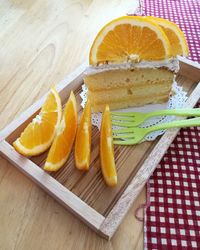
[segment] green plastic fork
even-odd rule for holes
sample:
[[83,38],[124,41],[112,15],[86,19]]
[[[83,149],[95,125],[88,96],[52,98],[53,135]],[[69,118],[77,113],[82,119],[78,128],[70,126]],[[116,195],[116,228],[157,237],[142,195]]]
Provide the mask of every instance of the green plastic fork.
[[112,118],[112,124],[115,125],[123,127],[133,127],[137,126],[141,124],[146,120],[152,117],[157,116],[173,115],[178,116],[186,116],[184,117],[191,116],[200,116],[200,108],[193,108],[195,109],[189,108],[182,108],[184,109],[166,110],[160,110],[147,113],[137,112],[111,112]]
[[174,128],[180,128],[196,126],[200,126],[200,118],[198,117],[199,118],[195,118],[183,120],[179,120],[173,121],[169,123],[165,123],[157,125],[147,128],[131,127],[133,128],[119,129],[113,130],[113,142],[114,144],[123,145],[133,145],[138,143],[142,141],[146,135],[152,132],[159,130]]

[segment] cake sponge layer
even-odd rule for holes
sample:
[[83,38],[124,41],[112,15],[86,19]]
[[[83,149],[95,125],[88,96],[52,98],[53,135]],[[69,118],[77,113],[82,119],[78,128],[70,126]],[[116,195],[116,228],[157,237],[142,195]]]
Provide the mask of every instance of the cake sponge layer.
[[119,89],[118,88],[110,90],[94,91],[88,91],[88,98],[90,99],[92,106],[104,103],[110,104],[110,103],[114,102],[130,100],[135,100],[133,99],[139,98],[143,99],[145,97],[151,97],[166,94],[164,95],[168,95],[171,90],[171,83],[169,83],[165,84],[161,82],[162,83],[157,83],[151,84],[148,88],[145,85],[127,88],[123,88]]
[[144,85],[145,86],[149,86],[156,83],[163,82],[163,84],[172,83],[173,81],[174,73],[168,69],[166,68],[135,68],[133,69],[125,69],[111,70],[97,73],[88,75],[85,75],[84,80],[84,82],[90,91],[113,90],[111,89],[120,88],[127,88],[134,87],[138,85],[140,86]]
[[[146,104],[155,103],[162,103],[167,102],[168,98],[169,98],[168,94],[162,94],[164,95],[154,96],[153,100],[152,97],[152,96],[141,98],[136,98],[133,100],[127,100],[114,102],[110,102],[109,105],[110,109],[113,110],[124,108],[142,106]],[[104,110],[106,103],[102,103],[100,104],[93,104],[92,108],[93,112],[100,112]]]

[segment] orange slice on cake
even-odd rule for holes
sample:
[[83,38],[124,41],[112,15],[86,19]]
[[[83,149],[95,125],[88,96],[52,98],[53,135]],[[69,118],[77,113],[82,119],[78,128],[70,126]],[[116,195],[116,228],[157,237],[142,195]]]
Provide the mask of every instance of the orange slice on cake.
[[106,105],[105,109],[102,116],[101,128],[100,133],[100,149],[101,167],[103,176],[105,181],[108,186],[115,186],[117,183],[117,175],[115,163],[114,154],[113,142],[112,131],[112,127],[110,115],[110,110],[108,105]]
[[69,98],[65,106],[62,119],[57,130],[57,132],[52,144],[52,145],[49,151],[46,162],[44,166],[44,169],[48,171],[56,171],[62,167],[67,160],[70,154],[75,138],[77,127],[77,114],[76,99],[72,91]]
[[59,95],[56,90],[57,89],[52,88],[45,101],[40,112],[25,129],[21,134],[19,138],[13,143],[14,148],[20,153],[26,156],[33,156],[41,154],[49,148],[54,138],[56,130],[60,121],[62,113],[62,109],[61,102]]
[[186,40],[184,34],[176,24],[172,22],[162,18],[154,17],[150,16],[145,18],[156,23],[163,29],[169,40],[171,48],[172,56],[180,55],[184,56],[188,56],[189,52],[188,45]]
[[84,109],[81,117],[79,126],[78,126],[75,144],[75,159],[76,167],[80,170],[88,170],[89,168],[90,163],[91,143],[91,132],[92,128],[91,119],[91,105],[89,100],[88,100]]
[[129,16],[123,16],[112,21],[103,27],[97,35],[92,45],[90,52],[90,56],[89,60],[91,65],[97,65],[101,63],[110,62],[118,63],[125,62],[129,61],[138,62],[142,60],[160,60],[168,58],[171,56],[171,49],[170,44],[168,38],[162,28],[158,24],[154,22],[149,19],[143,17]]

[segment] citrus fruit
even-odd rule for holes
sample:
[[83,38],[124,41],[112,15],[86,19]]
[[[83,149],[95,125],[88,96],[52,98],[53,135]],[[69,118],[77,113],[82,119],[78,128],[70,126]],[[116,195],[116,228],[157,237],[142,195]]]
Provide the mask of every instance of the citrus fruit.
[[41,154],[49,148],[52,142],[55,135],[56,130],[60,121],[62,113],[62,109],[60,97],[55,88],[52,88],[45,101],[42,107],[40,112],[25,129],[21,134],[19,138],[13,143],[14,148],[20,153],[26,156],[33,156]]
[[110,114],[110,110],[108,105],[107,104],[103,113],[102,118],[100,133],[100,149],[101,167],[103,175],[105,181],[108,186],[115,186],[117,183],[117,176],[115,163],[114,154],[113,142],[112,133],[112,128]]
[[45,165],[44,164],[44,169],[48,171],[57,171],[58,169],[62,167],[67,160],[70,154],[74,141],[76,133],[77,127],[77,114],[76,99],[73,92],[71,92],[70,96],[65,106],[62,119],[58,127],[55,138],[54,139],[48,154]]
[[110,62],[113,63],[117,63],[129,61],[133,61],[137,62],[141,60],[158,60],[165,59],[171,56],[170,46],[169,41],[166,35],[161,27],[157,24],[149,19],[143,17],[129,16],[123,16],[112,21],[107,24],[100,30],[95,39],[92,45],[90,52],[90,56],[89,60],[91,65],[97,65],[100,63]]
[[84,109],[81,117],[79,126],[78,126],[75,144],[75,159],[76,167],[80,170],[88,170],[89,168],[90,162],[91,142],[91,128],[92,130],[91,121],[91,105],[89,101],[90,100],[88,100]]
[[189,52],[188,45],[186,40],[184,34],[176,24],[172,22],[162,18],[152,17],[147,17],[147,19],[156,23],[163,29],[169,40],[171,48],[171,52],[172,56],[180,55],[187,56],[188,56]]

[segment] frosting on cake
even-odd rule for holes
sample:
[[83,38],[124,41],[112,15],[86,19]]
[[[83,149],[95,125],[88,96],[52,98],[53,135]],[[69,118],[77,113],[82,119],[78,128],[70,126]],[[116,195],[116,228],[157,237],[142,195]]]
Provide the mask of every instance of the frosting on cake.
[[91,66],[87,67],[84,73],[87,75],[95,74],[98,73],[111,70],[127,69],[142,68],[159,68],[163,67],[167,68],[171,71],[175,72],[176,74],[179,70],[179,60],[176,58],[169,58],[171,59],[167,59],[158,61],[142,61],[137,63],[131,62],[126,62],[118,64],[110,63],[104,64],[97,66]]

